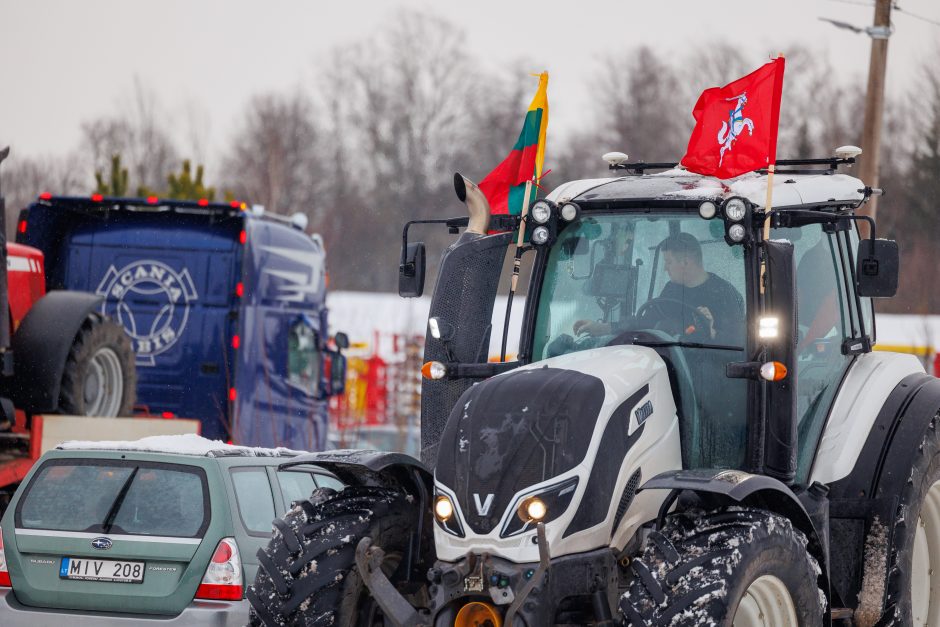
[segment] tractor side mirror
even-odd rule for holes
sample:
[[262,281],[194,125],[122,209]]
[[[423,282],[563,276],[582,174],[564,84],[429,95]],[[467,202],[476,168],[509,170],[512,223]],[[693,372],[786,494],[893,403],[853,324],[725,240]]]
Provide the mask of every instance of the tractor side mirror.
[[897,292],[899,276],[899,249],[896,241],[879,239],[864,239],[859,242],[858,247],[856,278],[859,296],[874,297],[893,297]]
[[423,242],[407,243],[399,270],[399,295],[406,298],[415,297],[420,297],[423,293],[425,273],[425,246]]
[[336,345],[340,350],[346,350],[349,346],[349,340],[348,335],[344,332],[337,332],[334,336],[334,341]]

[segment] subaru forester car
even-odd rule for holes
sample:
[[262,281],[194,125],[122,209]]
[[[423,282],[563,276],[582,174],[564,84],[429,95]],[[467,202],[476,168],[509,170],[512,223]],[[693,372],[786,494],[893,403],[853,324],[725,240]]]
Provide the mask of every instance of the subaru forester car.
[[0,626],[66,625],[70,627],[145,624],[200,626],[244,625],[248,620],[248,605],[244,598],[245,583],[253,580],[258,566],[256,552],[270,540],[273,519],[282,516],[292,501],[307,498],[316,487],[343,488],[339,481],[319,468],[279,471],[276,466],[297,453],[280,449],[259,449],[225,445],[191,435],[154,437],[128,443],[68,443],[44,455],[31,470],[11,500],[0,525]]

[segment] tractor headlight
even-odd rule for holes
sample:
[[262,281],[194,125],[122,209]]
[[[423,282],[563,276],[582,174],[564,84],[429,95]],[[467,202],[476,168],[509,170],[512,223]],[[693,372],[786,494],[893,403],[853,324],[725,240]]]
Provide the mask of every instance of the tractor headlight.
[[536,224],[545,224],[550,220],[552,213],[552,207],[546,200],[539,200],[530,207],[529,215]]
[[743,220],[747,211],[747,204],[745,200],[739,197],[734,197],[725,201],[723,208],[724,214],[727,219],[736,222]]
[[448,533],[460,537],[465,537],[454,502],[450,496],[438,492],[434,499],[433,504],[434,516],[435,520],[442,529]]
[[546,523],[558,518],[565,512],[571,503],[578,484],[578,477],[572,477],[561,482],[534,492],[518,496],[513,503],[512,507],[516,515],[509,517],[500,533],[500,537],[509,537],[531,530],[536,522]]
[[439,496],[436,500],[434,508],[435,514],[439,521],[444,522],[450,519],[454,513],[454,508],[449,498],[445,496]]
[[571,202],[563,204],[560,210],[560,217],[567,222],[571,222],[579,218],[580,210],[579,206]]
[[550,238],[550,232],[547,226],[542,225],[537,227],[532,231],[531,238],[531,242],[535,245],[544,245]]

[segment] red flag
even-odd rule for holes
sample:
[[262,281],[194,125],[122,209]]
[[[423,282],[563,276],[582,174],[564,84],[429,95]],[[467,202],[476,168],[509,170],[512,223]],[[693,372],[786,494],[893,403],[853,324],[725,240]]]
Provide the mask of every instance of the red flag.
[[692,112],[696,123],[689,141],[687,151],[680,163],[689,171],[722,179],[728,179],[744,173],[764,168],[775,163],[780,104],[785,61],[780,57],[749,74],[725,86],[707,89],[700,96]]

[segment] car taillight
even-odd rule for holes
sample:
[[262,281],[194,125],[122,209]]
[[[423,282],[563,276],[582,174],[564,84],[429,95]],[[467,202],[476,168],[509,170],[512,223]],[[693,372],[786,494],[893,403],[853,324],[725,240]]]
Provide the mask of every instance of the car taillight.
[[0,531],[0,587],[11,587],[12,585],[5,558],[3,543],[2,531]]
[[233,538],[223,538],[219,543],[212,557],[203,579],[196,592],[196,598],[214,600],[242,600],[243,594],[242,567],[236,542]]

